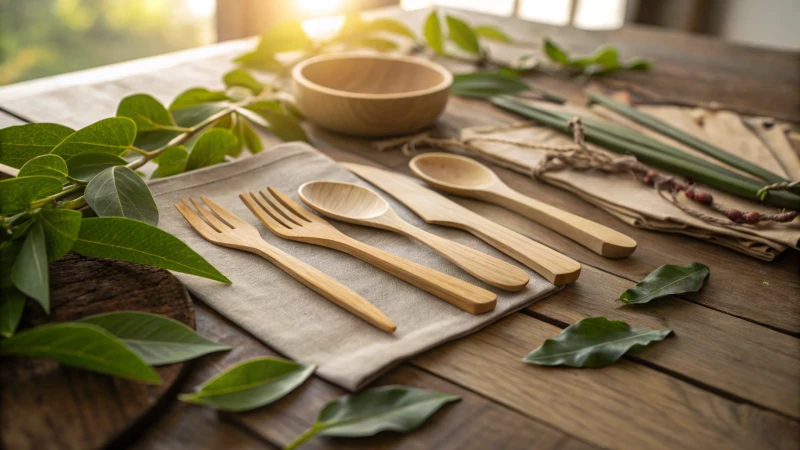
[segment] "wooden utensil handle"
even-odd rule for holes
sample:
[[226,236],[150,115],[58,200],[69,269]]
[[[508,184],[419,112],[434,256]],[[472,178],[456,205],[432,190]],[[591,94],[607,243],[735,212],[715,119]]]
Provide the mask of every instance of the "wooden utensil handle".
[[399,230],[403,233],[431,247],[446,258],[472,275],[488,284],[508,291],[519,291],[529,282],[530,278],[527,272],[511,264],[461,244],[443,238],[418,228],[408,225]]
[[332,241],[326,245],[354,256],[409,283],[434,295],[463,310],[475,314],[487,313],[496,307],[496,295],[489,291],[456,278],[389,253],[351,238],[343,240]]
[[319,270],[276,248],[264,245],[252,249],[252,252],[265,258],[312,290],[339,306],[379,329],[392,334],[397,326],[383,313],[371,303],[352,290]]
[[580,275],[581,265],[576,261],[543,245],[492,221],[477,215],[473,215],[459,222],[435,221],[430,222],[465,230],[480,238],[491,245],[537,272],[550,282],[556,285],[564,285],[575,281]]
[[521,194],[511,189],[507,189],[501,193],[497,193],[496,201],[503,206],[519,213],[577,242],[595,252],[607,258],[623,258],[632,254],[637,245],[636,241],[629,237],[608,227],[552,206]]

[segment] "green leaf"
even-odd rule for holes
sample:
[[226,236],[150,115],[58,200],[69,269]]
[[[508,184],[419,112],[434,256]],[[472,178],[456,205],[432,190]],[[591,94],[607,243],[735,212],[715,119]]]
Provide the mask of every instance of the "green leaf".
[[437,54],[443,54],[444,50],[444,44],[441,26],[437,11],[433,10],[426,20],[424,27],[424,35],[427,43]]
[[136,94],[124,98],[120,103],[115,116],[131,118],[136,124],[137,128],[137,132],[149,131],[158,129],[157,125],[170,126],[176,125],[171,115],[161,103],[152,96],[145,94]]
[[241,117],[242,129],[243,133],[244,141],[250,153],[255,154],[260,153],[264,148],[263,144],[260,138],[250,125],[248,121]]
[[544,42],[545,44],[545,52],[550,59],[555,62],[563,64],[566,64],[570,61],[565,51],[561,49],[558,45],[548,38],[545,38]]
[[67,160],[68,171],[70,178],[80,181],[84,183],[88,183],[96,176],[103,171],[111,167],[118,166],[123,166],[127,164],[127,161],[120,157],[112,154],[104,153],[81,153],[72,157]]
[[11,270],[11,279],[15,287],[24,294],[36,300],[49,315],[50,308],[48,263],[45,236],[41,223],[35,222],[29,229],[24,242]]
[[120,217],[83,218],[78,239],[74,243],[72,250],[84,256],[115,259],[150,265],[166,269],[212,279],[226,283],[231,282],[197,253],[176,237],[144,222]]
[[478,26],[473,29],[476,34],[481,37],[491,40],[508,43],[513,43],[513,39],[512,39],[506,34],[497,28],[491,26],[487,26]]
[[59,179],[47,176],[29,176],[31,177],[13,178],[0,181],[0,214],[8,216],[27,210],[31,202],[60,192],[62,188],[62,184]]
[[64,209],[51,209],[41,209],[37,215],[38,221],[41,224],[45,239],[46,252],[48,256],[48,261],[54,261],[62,257],[68,253],[72,247],[79,234],[82,217],[82,215],[79,211]]
[[697,292],[711,272],[708,267],[696,262],[686,266],[672,265],[663,265],[651,273],[634,287],[627,290],[621,294],[620,300],[627,304],[642,304],[661,297],[688,292]]
[[195,389],[193,393],[180,395],[179,399],[186,402],[211,406],[222,410],[235,412],[249,410],[267,405],[281,398],[302,384],[316,370],[316,364],[305,365],[282,359],[264,357],[245,361],[230,368]]
[[64,139],[75,131],[62,125],[47,123],[33,123],[23,125],[7,127],[0,130],[0,163],[16,168],[20,168],[28,161],[35,157],[49,153]]
[[472,73],[455,75],[451,87],[451,91],[454,95],[472,97],[489,97],[497,95],[509,94],[513,94],[517,92],[530,89],[528,85],[519,79],[515,77],[496,72],[478,72]]
[[177,96],[169,106],[169,110],[179,109],[206,103],[212,103],[225,101],[227,98],[224,92],[220,91],[211,91],[205,88],[196,87],[186,90]]
[[342,437],[360,437],[371,436],[383,431],[409,432],[415,430],[444,405],[452,402],[459,401],[460,397],[439,392],[395,385],[391,385],[372,389],[338,398],[328,403],[320,412],[314,425],[295,442],[307,439],[315,434]]
[[586,318],[568,327],[557,336],[549,339],[541,346],[525,357],[523,361],[531,364],[552,366],[557,365],[566,365],[572,367],[601,367],[609,365],[616,361],[631,349],[644,347],[654,341],[661,341],[673,331],[668,328],[653,330],[633,328],[621,321],[610,321],[603,317]]
[[281,139],[285,141],[303,141],[308,142],[308,138],[296,117],[290,113],[278,102],[262,101],[249,105],[246,109],[256,113],[269,123],[268,129]]
[[395,50],[399,46],[395,42],[391,40],[378,37],[366,37],[354,43],[356,46],[361,47],[368,48],[376,50],[380,52],[387,52]]
[[15,355],[51,359],[63,364],[106,374],[143,381],[154,384],[161,383],[157,373],[115,337],[101,328],[90,324],[72,323],[58,323],[43,325],[23,331],[10,338],[0,341],[0,355]]
[[275,25],[262,34],[258,45],[254,53],[258,55],[272,55],[286,51],[303,50],[311,47],[312,43],[302,28],[300,21],[286,21]]
[[16,239],[0,243],[0,290],[15,289],[11,277],[12,269],[23,244],[23,240]]
[[412,31],[403,23],[395,19],[382,18],[364,23],[363,27],[369,32],[385,32],[414,39],[415,37]]
[[223,81],[227,87],[236,86],[240,86],[249,89],[254,94],[260,94],[264,88],[264,84],[255,79],[246,69],[238,68],[225,74],[223,77]]
[[117,155],[121,155],[133,144],[137,130],[135,121],[125,117],[114,117],[101,120],[79,130],[70,135],[54,148],[50,153],[58,155],[67,160],[74,155],[85,152],[106,153]]
[[228,155],[234,158],[238,157],[241,153],[244,148],[245,144],[244,130],[243,127],[244,120],[241,116],[237,114],[234,122],[232,131],[236,137],[237,141],[236,145],[232,147],[228,150]]
[[[161,130],[142,131],[138,133],[134,142],[134,146],[139,149],[147,151],[152,151],[162,147],[168,144],[176,137],[182,133],[180,131],[159,129]],[[199,113],[199,111],[193,111],[184,116],[193,121],[195,118],[188,115],[193,112]],[[174,116],[183,118],[180,113],[179,113]],[[176,112],[182,111],[184,110],[176,110]]]
[[13,288],[4,290],[0,290],[0,335],[7,338],[13,336],[21,319],[26,300],[24,294]]
[[231,149],[237,145],[237,137],[230,131],[217,128],[212,128],[203,133],[194,145],[186,163],[185,170],[188,171],[217,164],[223,162],[225,157]]
[[87,203],[99,217],[125,217],[141,221],[155,226],[158,222],[158,210],[149,189],[141,178],[132,170],[124,166],[114,166],[106,169],[91,180],[86,188],[84,196]]
[[66,177],[68,170],[66,162],[60,156],[46,154],[33,158],[24,164],[17,175],[17,177],[40,176],[46,176],[56,178],[60,180],[62,184],[66,182]]
[[640,59],[635,59],[630,61],[627,65],[623,66],[628,70],[648,70],[652,67],[652,63],[648,61]]
[[593,57],[594,62],[603,66],[607,68],[615,68],[619,67],[619,56],[618,52],[615,48],[611,47],[602,47],[596,51]]
[[[202,122],[212,116],[227,108],[225,105],[220,103],[204,103],[198,105],[182,108],[172,110],[172,114],[177,125],[181,127],[192,127]],[[180,133],[175,132],[175,136]],[[165,144],[170,141],[166,141]]]
[[475,54],[480,53],[480,47],[477,36],[470,26],[466,22],[451,16],[447,15],[446,20],[448,27],[450,39],[460,48],[468,52]]
[[158,168],[152,173],[151,178],[154,179],[166,177],[178,174],[184,172],[188,157],[188,153],[183,145],[173,146],[166,149],[156,158],[153,161],[158,164]]
[[284,64],[275,58],[274,54],[261,54],[255,51],[253,51],[241,55],[234,59],[234,62],[253,70],[266,71],[274,71],[284,69]]
[[114,312],[92,316],[81,319],[78,323],[87,323],[100,327],[113,335],[126,345],[144,361],[150,365],[161,365],[175,363],[193,359],[209,353],[231,349],[230,346],[219,344],[199,335],[191,328],[182,323],[167,317],[155,314],[131,311],[129,312]]

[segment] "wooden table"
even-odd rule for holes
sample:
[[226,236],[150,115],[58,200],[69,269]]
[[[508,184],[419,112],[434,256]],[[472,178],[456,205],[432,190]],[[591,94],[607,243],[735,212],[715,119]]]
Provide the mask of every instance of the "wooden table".
[[[629,234],[640,243],[635,255],[625,260],[606,260],[557,234],[498,207],[461,199],[460,203],[581,261],[585,265],[580,279],[566,289],[475,334],[411,359],[373,384],[397,383],[459,394],[464,401],[447,407],[415,433],[406,435],[386,433],[373,438],[354,440],[315,438],[303,448],[434,448],[438,449],[563,448],[799,448],[800,428],[800,253],[789,250],[769,264],[696,239],[634,229],[567,193],[498,167],[498,175],[515,189]],[[587,52],[604,43],[617,45],[623,55],[650,57],[656,65],[652,72],[624,74],[604,81],[605,86],[630,90],[638,100],[720,105],[737,111],[800,121],[800,58],[795,54],[737,46],[712,39],[641,27],[605,32],[590,32],[460,12],[456,13],[474,23],[495,23],[517,39],[536,43],[546,34],[576,52]],[[252,38],[0,88],[0,127],[27,121],[55,122],[77,128],[114,114],[120,98],[143,91],[168,103],[177,93],[193,86],[221,88],[221,75],[231,68],[230,59],[254,45]],[[140,449],[278,448],[308,427],[324,403],[345,393],[342,389],[316,377],[278,403],[245,414],[224,414],[175,401],[130,447]],[[589,316],[603,316],[643,327],[669,326],[677,336],[641,354],[600,370],[547,368],[524,365],[519,358],[569,324]],[[687,264],[695,260],[710,266],[712,276],[701,293],[666,298],[644,308],[623,307],[616,297],[662,263]],[[277,353],[204,305],[196,301],[198,332],[236,347],[229,353],[206,357],[196,363],[183,391],[239,360]],[[312,130],[314,145],[335,159],[380,165],[408,174],[407,158],[398,152],[376,152],[368,143]],[[434,132],[451,136],[464,126],[503,123],[519,119],[480,101],[454,98]],[[531,80],[580,102],[583,85],[573,80],[534,75]],[[417,31],[426,11],[406,12],[392,9],[381,12],[403,19]],[[265,136],[268,146],[275,138]]]

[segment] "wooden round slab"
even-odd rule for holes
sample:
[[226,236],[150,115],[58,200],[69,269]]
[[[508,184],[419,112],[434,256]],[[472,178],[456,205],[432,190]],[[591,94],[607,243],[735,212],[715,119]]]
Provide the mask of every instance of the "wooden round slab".
[[[163,384],[155,386],[62,366],[52,361],[24,358],[4,358],[0,368],[0,449],[41,449],[52,448],[81,450],[103,448],[120,444],[131,438],[142,425],[175,396],[185,364],[176,364],[156,368]],[[50,265],[51,314],[46,317],[39,306],[28,304],[21,328],[52,322],[72,321],[86,316],[113,311],[142,311],[160,314],[181,321],[194,329],[194,313],[190,297],[180,282],[168,272],[152,267],[118,261],[88,258],[71,254]]]

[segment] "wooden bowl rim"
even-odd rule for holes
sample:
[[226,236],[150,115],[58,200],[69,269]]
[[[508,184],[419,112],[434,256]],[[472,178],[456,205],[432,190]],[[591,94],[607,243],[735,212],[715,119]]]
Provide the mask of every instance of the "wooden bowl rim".
[[[450,71],[438,64],[422,58],[401,55],[368,54],[360,53],[347,53],[343,54],[337,54],[321,55],[310,58],[296,65],[292,71],[292,78],[298,83],[309,89],[340,97],[356,99],[375,99],[373,100],[411,98],[425,95],[449,89],[453,81],[453,76]],[[419,90],[397,93],[378,94],[350,92],[326,87],[309,80],[303,75],[303,70],[310,65],[323,61],[338,60],[346,59],[372,59],[388,61],[402,61],[431,69],[442,75],[443,81],[431,87]]]

